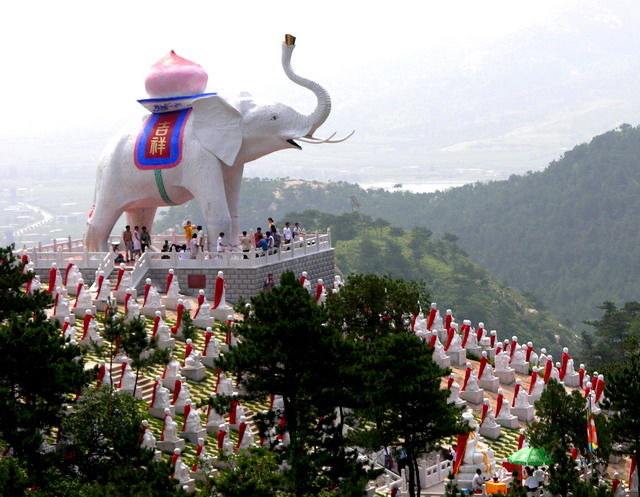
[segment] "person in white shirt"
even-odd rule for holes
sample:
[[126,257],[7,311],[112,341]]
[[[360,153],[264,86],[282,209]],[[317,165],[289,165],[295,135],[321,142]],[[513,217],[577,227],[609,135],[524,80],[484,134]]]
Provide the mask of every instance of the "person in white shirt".
[[289,244],[291,242],[292,238],[292,231],[289,222],[285,222],[285,226],[283,229],[284,242],[285,244]]
[[195,259],[196,257],[197,259],[198,250],[199,248],[198,237],[196,233],[194,233],[190,241],[189,245],[189,249],[191,253],[191,258]]
[[475,474],[472,480],[472,489],[474,493],[482,493],[483,487],[485,480],[480,469],[477,469]]
[[528,476],[524,482],[524,486],[527,492],[527,497],[537,497],[539,494],[539,487],[540,483],[530,468],[526,471]]
[[201,225],[199,225],[198,224],[196,233],[197,235],[197,245],[200,251],[204,251],[204,233],[203,229]]
[[227,245],[224,240],[224,232],[220,232],[216,244],[216,250],[219,254],[220,253],[224,252],[227,246]]

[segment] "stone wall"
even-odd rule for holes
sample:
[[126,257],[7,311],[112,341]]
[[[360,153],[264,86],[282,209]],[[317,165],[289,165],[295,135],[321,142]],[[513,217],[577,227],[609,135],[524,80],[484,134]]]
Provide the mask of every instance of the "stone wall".
[[[208,300],[212,301],[215,279],[219,270],[223,270],[226,282],[226,297],[229,302],[236,303],[241,296],[247,300],[261,291],[268,274],[272,273],[277,284],[282,273],[287,270],[292,270],[298,278],[302,272],[306,271],[314,289],[318,279],[322,278],[328,287],[332,287],[335,273],[334,250],[330,249],[301,256],[294,259],[251,268],[187,268],[174,270],[179,282],[182,295],[197,295],[200,288],[189,288],[189,276],[204,276],[206,285],[204,289]],[[164,290],[167,269],[148,269],[147,274],[137,287],[138,295],[143,295],[144,279],[151,278],[161,294]],[[91,285],[95,277],[95,269],[80,269],[86,284]],[[44,288],[48,288],[48,281],[49,269],[36,269]]]
[[[325,285],[332,286],[335,272],[334,251],[331,249],[298,257],[294,259],[254,268],[234,268],[178,269],[174,270],[180,284],[181,292],[186,295],[197,295],[200,288],[189,288],[188,280],[190,275],[204,275],[206,283],[205,291],[208,300],[212,300],[215,281],[218,271],[223,270],[226,283],[226,297],[229,302],[236,303],[240,297],[248,299],[261,291],[268,274],[272,272],[276,285],[279,281],[280,275],[287,270],[291,270],[299,277],[302,272],[306,270],[314,288],[318,278],[324,279]],[[162,293],[167,272],[165,269],[150,269],[147,273],[146,277],[151,279]],[[138,288],[138,296],[143,290],[144,281]]]

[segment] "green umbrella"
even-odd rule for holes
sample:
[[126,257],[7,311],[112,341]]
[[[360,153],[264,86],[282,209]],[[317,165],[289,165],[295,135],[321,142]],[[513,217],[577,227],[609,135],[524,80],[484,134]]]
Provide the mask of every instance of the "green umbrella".
[[536,466],[551,464],[553,461],[548,455],[545,449],[541,448],[525,447],[512,454],[508,459],[509,462],[513,464]]

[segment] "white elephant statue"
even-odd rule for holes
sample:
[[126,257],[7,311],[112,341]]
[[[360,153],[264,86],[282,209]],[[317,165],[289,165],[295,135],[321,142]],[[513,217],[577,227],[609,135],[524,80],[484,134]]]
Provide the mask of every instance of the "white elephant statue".
[[169,168],[141,169],[134,156],[141,123],[137,122],[125,133],[115,138],[103,154],[98,167],[93,211],[88,220],[85,236],[85,249],[89,251],[107,251],[110,233],[122,213],[126,213],[128,225],[146,226],[150,232],[157,207],[181,204],[195,198],[203,214],[207,231],[214,241],[219,232],[224,232],[230,240],[236,240],[238,232],[239,197],[244,164],[276,151],[290,148],[302,149],[295,140],[311,143],[337,143],[348,138],[352,133],[341,139],[319,139],[312,136],[316,129],[325,122],[332,108],[329,93],[317,83],[299,76],[293,72],[290,62],[296,39],[288,34],[282,47],[282,66],[289,79],[313,92],[318,100],[315,110],[308,115],[304,115],[281,103],[259,105],[246,93],[241,94],[232,104],[216,94],[205,96],[194,101],[182,132],[182,148],[178,166]]

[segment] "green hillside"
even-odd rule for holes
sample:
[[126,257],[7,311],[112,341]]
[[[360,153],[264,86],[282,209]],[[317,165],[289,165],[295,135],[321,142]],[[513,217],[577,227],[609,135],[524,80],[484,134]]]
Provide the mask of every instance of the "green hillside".
[[459,322],[463,319],[470,319],[475,323],[483,320],[489,329],[497,329],[502,339],[517,335],[520,340],[531,339],[539,346],[546,346],[558,353],[560,349],[558,342],[576,349],[577,338],[573,331],[559,324],[557,319],[540,309],[537,304],[517,291],[505,285],[487,272],[468,260],[464,251],[457,246],[454,237],[445,237],[451,241],[437,239],[426,228],[416,228],[405,230],[392,226],[380,219],[375,220],[357,213],[349,213],[338,216],[320,213],[316,210],[286,215],[287,219],[297,219],[309,229],[331,229],[335,249],[337,266],[345,275],[353,272],[388,273],[394,277],[423,281],[432,299],[440,304],[441,314],[450,307]]
[[[381,189],[363,189],[356,185],[340,182],[319,183],[284,179],[244,179],[241,201],[241,225],[249,229],[265,225],[268,215],[280,222],[287,212],[315,209],[333,214],[354,210],[373,217],[386,219],[394,226],[408,229],[420,225],[440,234],[448,232],[459,236],[458,244],[469,253],[469,258],[509,284],[536,296],[565,323],[574,326],[597,315],[597,306],[606,300],[621,302],[640,299],[640,286],[636,283],[640,270],[640,236],[637,214],[640,208],[640,128],[623,125],[617,129],[596,137],[588,144],[579,145],[542,171],[486,184],[472,184],[433,194],[416,194],[400,191],[389,192]],[[158,223],[161,230],[180,224],[187,218],[201,219],[197,207],[190,203],[173,209]]]
[[481,185],[470,185],[433,196],[421,211],[433,231],[449,231],[460,236],[459,244],[469,252],[470,258],[510,284],[538,295],[556,315],[567,318],[576,323],[598,315],[597,306],[606,300],[621,302],[639,299],[640,251],[640,128],[623,127],[593,138],[590,143],[577,146],[543,171],[523,176],[512,176],[509,180]]

